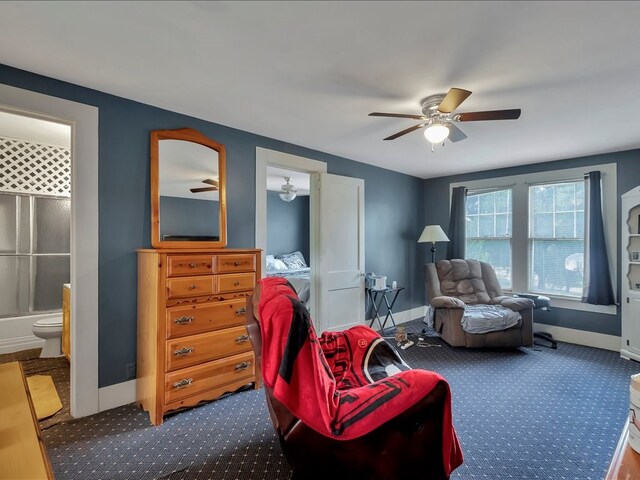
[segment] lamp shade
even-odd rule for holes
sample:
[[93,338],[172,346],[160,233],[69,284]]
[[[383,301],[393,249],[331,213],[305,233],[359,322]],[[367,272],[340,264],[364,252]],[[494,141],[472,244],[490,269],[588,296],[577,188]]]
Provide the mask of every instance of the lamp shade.
[[440,124],[434,124],[427,127],[424,132],[424,135],[427,140],[432,143],[439,143],[445,140],[449,135],[449,129],[447,126]]
[[431,243],[440,242],[448,242],[449,240],[445,233],[439,225],[427,225],[424,229],[417,243],[433,242]]

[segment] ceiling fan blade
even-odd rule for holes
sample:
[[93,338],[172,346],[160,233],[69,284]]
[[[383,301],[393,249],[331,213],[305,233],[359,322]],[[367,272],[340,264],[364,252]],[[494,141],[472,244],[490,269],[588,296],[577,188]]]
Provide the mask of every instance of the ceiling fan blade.
[[455,88],[451,88],[442,101],[438,107],[438,111],[445,113],[450,113],[459,107],[459,106],[472,92],[463,89]]
[[448,139],[452,142],[457,142],[463,140],[467,138],[467,135],[461,130],[456,126],[452,124],[448,125],[449,130],[449,134]]
[[512,109],[508,110],[501,110],[477,112],[472,112],[462,113],[455,116],[455,120],[463,122],[468,121],[500,120],[509,120],[518,119],[521,113],[521,109]]
[[193,193],[197,193],[209,191],[215,191],[219,189],[216,187],[203,187],[201,188],[192,188],[189,190]]
[[421,115],[401,114],[389,113],[374,112],[369,114],[369,116],[394,117],[392,118],[405,118],[421,120],[426,120],[426,116]]
[[213,186],[218,187],[218,181],[213,179],[206,179],[202,181],[203,183],[208,184]]
[[404,130],[383,139],[384,140],[392,140],[416,130],[425,126],[425,124],[418,124]]

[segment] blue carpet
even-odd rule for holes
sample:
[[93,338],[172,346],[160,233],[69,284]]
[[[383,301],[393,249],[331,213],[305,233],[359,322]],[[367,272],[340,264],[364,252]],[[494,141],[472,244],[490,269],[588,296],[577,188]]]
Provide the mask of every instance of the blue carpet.
[[[415,346],[400,352],[410,366],[434,370],[447,378],[452,388],[454,422],[462,445],[465,461],[452,475],[452,479],[549,479],[602,480],[627,417],[630,375],[640,372],[639,363],[622,360],[616,352],[562,343],[555,350],[539,347],[510,350],[482,350],[452,349],[435,337],[426,341],[437,346],[422,348]],[[281,452],[264,403],[264,392],[249,390],[167,417],[161,427],[150,427],[148,415],[133,404],[49,428],[43,433],[56,479],[218,479],[289,479],[290,470]],[[419,320],[407,324],[409,333],[418,333],[423,326]],[[416,464],[416,478],[420,478],[420,466]]]
[[[453,399],[454,424],[459,436],[465,458],[462,466],[454,472],[451,479],[553,479],[600,480],[604,477],[628,415],[629,376],[640,371],[639,363],[621,359],[619,353],[559,342],[557,350],[539,347],[510,350],[480,350],[454,349],[435,338],[426,338],[427,342],[442,346],[426,348],[413,347],[401,353],[409,365],[433,370],[444,376],[450,383]],[[412,321],[409,331],[418,334],[423,325]]]

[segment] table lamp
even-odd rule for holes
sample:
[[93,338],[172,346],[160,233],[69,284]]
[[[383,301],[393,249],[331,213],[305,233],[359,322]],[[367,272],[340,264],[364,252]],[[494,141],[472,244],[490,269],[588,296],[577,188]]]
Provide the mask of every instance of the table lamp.
[[420,243],[431,242],[432,244],[431,250],[432,256],[432,263],[435,263],[435,254],[436,250],[435,246],[435,242],[447,242],[450,240],[439,225],[427,225],[424,229],[418,241]]

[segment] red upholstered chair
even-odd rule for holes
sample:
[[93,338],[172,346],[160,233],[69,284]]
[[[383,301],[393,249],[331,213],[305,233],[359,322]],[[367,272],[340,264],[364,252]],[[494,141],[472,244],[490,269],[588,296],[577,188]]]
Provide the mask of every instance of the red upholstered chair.
[[[443,421],[445,409],[450,413],[450,396],[448,384],[442,381],[410,408],[366,435],[349,440],[331,438],[314,430],[304,423],[274,396],[273,390],[265,384],[266,403],[276,432],[285,456],[293,471],[293,480],[313,479],[386,480],[415,478],[430,479],[448,479],[443,459]],[[247,330],[255,352],[257,370],[262,372],[263,339],[252,296],[247,299]],[[449,468],[455,468],[462,462],[462,456],[455,438],[457,460],[453,460]],[[448,455],[450,446],[446,446],[445,451]]]

